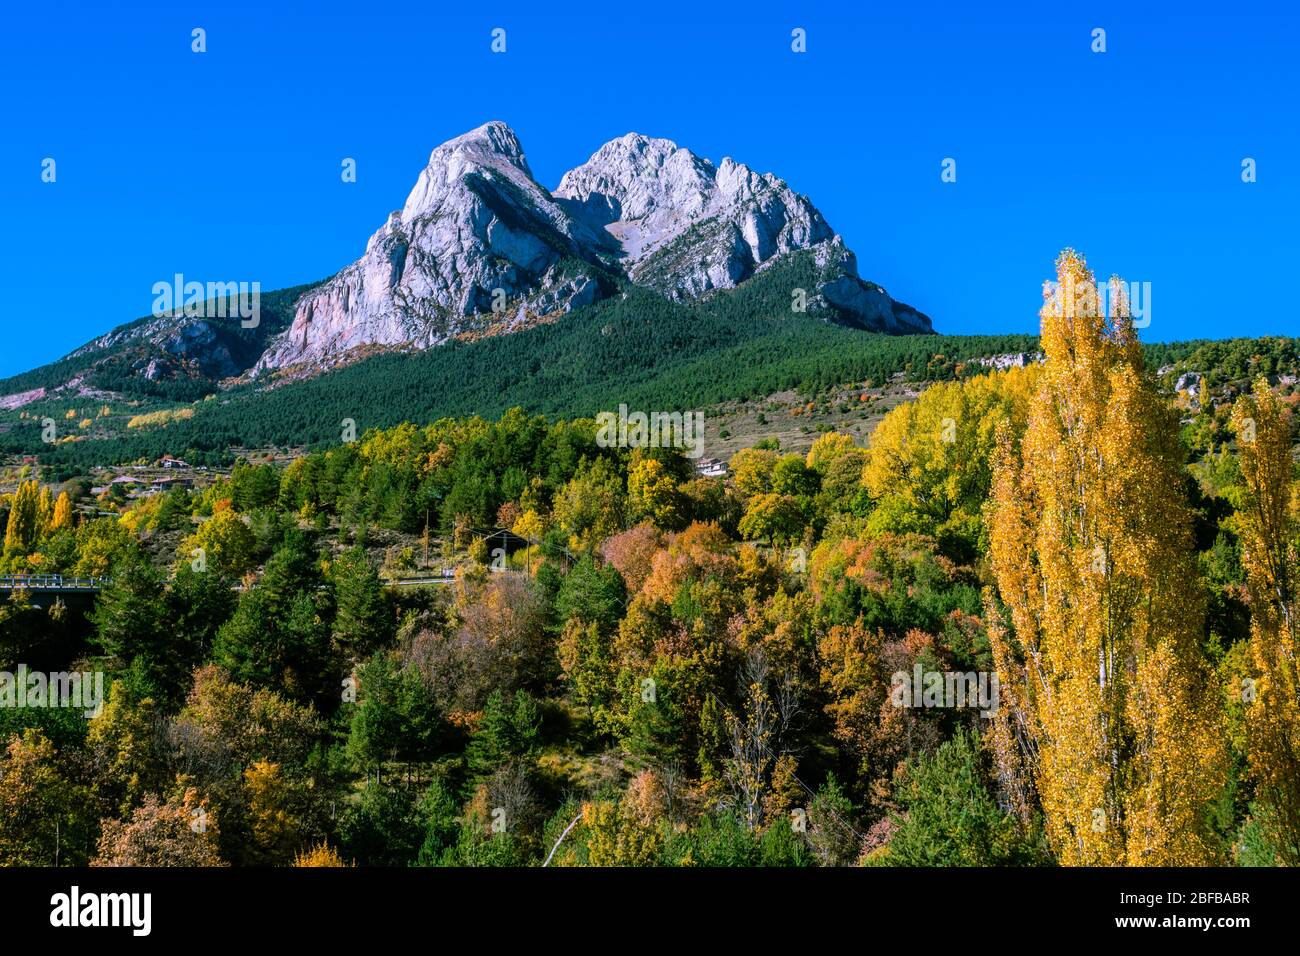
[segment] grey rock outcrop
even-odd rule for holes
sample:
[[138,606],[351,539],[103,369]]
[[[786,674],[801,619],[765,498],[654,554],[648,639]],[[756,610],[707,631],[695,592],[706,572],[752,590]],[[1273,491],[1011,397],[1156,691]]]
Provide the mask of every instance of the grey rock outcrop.
[[609,233],[619,243],[622,264],[630,280],[678,301],[736,286],[784,255],[814,249],[819,270],[830,266],[834,277],[820,283],[813,292],[851,324],[874,330],[894,332],[931,331],[930,319],[890,298],[880,287],[859,279],[856,259],[813,204],[774,175],[759,173],[727,157],[717,166],[668,140],[629,133],[602,146],[587,162],[565,174],[554,195],[576,217]]
[[255,371],[323,359],[362,345],[429,347],[444,342],[461,330],[463,318],[481,313],[531,311],[544,313],[571,309],[594,300],[596,279],[572,265],[572,259],[590,263],[594,270],[613,255],[612,242],[575,220],[534,180],[516,136],[504,123],[492,122],[435,148],[406,201],[369,240],[363,257],[299,301],[293,322],[257,363]]
[[834,232],[810,202],[771,174],[760,174],[727,158],[719,167],[668,140],[631,133],[605,144],[584,164],[566,173],[554,195],[594,228],[602,228],[618,241],[629,278],[673,298],[691,298],[714,289],[731,288],[752,275],[759,265],[777,256],[833,239]]

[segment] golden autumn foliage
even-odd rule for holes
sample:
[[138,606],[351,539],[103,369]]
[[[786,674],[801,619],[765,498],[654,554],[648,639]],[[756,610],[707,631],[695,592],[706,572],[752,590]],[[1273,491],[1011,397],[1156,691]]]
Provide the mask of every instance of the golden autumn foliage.
[[72,503],[67,491],[62,491],[55,503],[50,528],[54,530],[73,527],[73,510]]
[[[590,550],[606,538],[618,532],[623,526],[624,498],[621,479],[607,461],[598,460],[593,464],[583,467],[554,497],[552,517],[555,524],[568,533],[568,547],[575,551]],[[644,476],[655,469],[662,473],[662,466],[658,461],[646,460],[637,474]],[[645,505],[652,520],[661,520],[666,512],[655,512],[661,503]],[[654,498],[654,492],[647,492],[650,498]]]
[[981,512],[990,488],[997,429],[1006,423],[1015,433],[1023,432],[1028,410],[1042,369],[1034,364],[957,382],[939,383],[925,390],[918,399],[891,410],[874,430],[861,482],[876,505],[868,524],[872,533],[918,533],[931,535],[943,541],[965,542],[967,547],[986,546]]
[[250,845],[247,849],[252,860],[258,863],[273,865],[286,863],[293,859],[299,838],[300,822],[293,811],[294,796],[292,784],[281,774],[280,764],[260,759],[244,771],[244,786],[247,805],[247,817],[250,834]]
[[597,867],[610,866],[622,867],[651,865],[655,861],[662,843],[662,833],[653,823],[644,821],[642,807],[638,807],[635,797],[620,802],[600,801],[585,803],[582,808],[582,825],[586,830],[588,865]]
[[192,418],[196,410],[185,406],[184,408],[166,409],[145,413],[131,417],[126,424],[129,429],[135,429],[164,426],[174,421],[180,421]]
[[[42,494],[37,480],[21,482],[12,496],[5,537],[4,552],[6,557],[26,555],[36,543],[43,529],[42,516]],[[48,488],[44,493],[48,497]]]
[[852,435],[832,431],[819,436],[814,442],[807,454],[805,459],[807,467],[811,469],[822,470],[831,462],[846,455],[852,455],[858,450]]
[[646,520],[661,530],[671,530],[680,526],[681,503],[676,481],[661,461],[648,457],[636,462],[629,469],[627,480],[628,507],[635,517]]
[[54,496],[49,486],[42,486],[38,495],[37,514],[37,520],[38,536],[44,536],[50,528],[54,513]]
[[889,802],[892,778],[913,750],[929,750],[940,744],[939,730],[915,709],[897,706],[891,698],[891,674],[900,670],[908,673],[916,660],[939,660],[940,652],[933,637],[914,628],[898,640],[888,641],[882,631],[871,632],[858,621],[851,625],[834,625],[819,639],[820,680],[829,700],[825,710],[832,723],[832,732],[842,750],[853,759],[870,807],[881,810]]
[[0,866],[51,866],[61,862],[84,863],[84,854],[73,843],[71,852],[65,850],[61,859],[56,857],[60,839],[90,841],[95,806],[93,794],[66,775],[66,761],[61,761],[53,743],[38,729],[28,728],[21,735],[13,734],[0,741]]
[[341,868],[347,866],[337,850],[326,843],[321,842],[307,851],[299,853],[295,858],[293,866],[300,868]]
[[225,503],[217,502],[214,506],[212,518],[203,523],[195,532],[184,540],[179,550],[179,558],[188,561],[201,551],[207,566],[218,572],[238,576],[248,571],[254,566],[255,536],[243,519]]
[[1082,257],[1068,249],[1057,260],[1058,285],[1045,290],[1041,335],[1046,361],[1021,445],[1005,427],[1000,434],[990,510],[991,556],[1001,598],[1009,610],[1013,629],[992,626],[990,635],[1003,693],[994,733],[1003,776],[1020,780],[1020,792],[1036,788],[1051,845],[1064,865],[1199,865],[1217,862],[1222,855],[1207,813],[1225,783],[1225,752],[1216,700],[1198,644],[1204,620],[1185,497],[1177,424],[1146,373],[1119,281],[1112,280],[1112,315],[1095,308],[1094,279]]
[[1297,673],[1297,654],[1300,650],[1300,626],[1297,622],[1296,590],[1300,572],[1300,484],[1296,483],[1291,447],[1291,415],[1264,380],[1258,382],[1253,393],[1238,399],[1231,417],[1238,445],[1243,486],[1233,524],[1242,541],[1242,563],[1247,577],[1247,598],[1251,612],[1251,656],[1255,678],[1243,679],[1240,692],[1246,705],[1249,765],[1257,787],[1257,797],[1270,811],[1261,818],[1272,844],[1287,865],[1300,865],[1300,677]]
[[730,460],[729,465],[731,480],[742,497],[747,499],[755,495],[770,493],[772,485],[772,475],[779,458],[777,453],[768,449],[748,448],[737,452]]

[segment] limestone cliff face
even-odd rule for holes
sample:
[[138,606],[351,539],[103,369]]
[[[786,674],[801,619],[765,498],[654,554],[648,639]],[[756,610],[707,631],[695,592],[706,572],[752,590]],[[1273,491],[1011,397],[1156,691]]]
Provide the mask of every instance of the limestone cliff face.
[[830,276],[814,292],[848,323],[875,330],[895,332],[931,331],[929,318],[891,299],[880,287],[859,280],[856,260],[811,202],[773,174],[761,174],[727,157],[717,166],[670,141],[630,133],[602,146],[586,163],[566,173],[554,194],[576,217],[605,230],[620,243],[621,262],[629,279],[675,299],[688,299],[719,289],[731,289],[785,254],[812,249],[819,267],[830,269]]
[[629,134],[602,146],[588,162],[565,174],[555,195],[576,214],[618,240],[629,278],[674,298],[689,298],[716,289],[731,288],[748,277],[763,263],[780,255],[831,240],[835,234],[812,204],[771,174],[759,174],[726,158],[718,167],[669,141]]
[[590,272],[614,257],[613,243],[575,220],[534,180],[514,132],[495,121],[435,148],[406,201],[369,240],[364,256],[299,302],[292,325],[270,347],[257,364],[258,370],[323,360],[361,345],[431,347],[459,333],[466,317],[493,312],[494,298],[514,312],[523,309],[543,314],[565,311],[596,301],[600,288]]

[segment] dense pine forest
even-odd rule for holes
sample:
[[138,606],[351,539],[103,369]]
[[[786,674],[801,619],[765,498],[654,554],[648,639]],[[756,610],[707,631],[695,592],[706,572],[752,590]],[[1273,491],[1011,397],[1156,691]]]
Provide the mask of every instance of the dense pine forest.
[[[101,592],[79,602],[14,586],[0,618],[0,862],[9,865],[588,866],[1275,865],[1300,863],[1296,583],[1300,578],[1295,345],[1285,340],[1141,348],[1121,301],[1111,318],[1076,313],[1049,298],[1038,340],[880,339],[810,321],[768,320],[750,340],[633,377],[631,364],[727,338],[737,319],[699,308],[687,326],[620,306],[496,341],[384,359],[256,398],[265,414],[237,425],[243,445],[299,438],[317,446],[285,466],[243,461],[208,486],[126,498],[29,478],[3,500],[3,574],[108,578]],[[884,417],[865,448],[832,431],[798,455],[763,441],[732,456],[726,476],[704,476],[678,449],[603,442],[594,419],[561,414],[565,408],[676,407],[729,394],[901,373],[938,382]],[[32,704],[21,671],[106,673],[105,700],[93,711]],[[167,451],[221,449],[247,404],[231,403],[152,433]],[[988,347],[1042,348],[1046,361],[994,372],[962,363]],[[346,442],[335,427],[366,387],[393,399]],[[548,378],[549,408],[508,408],[529,375]],[[1057,264],[1063,284],[1092,282],[1083,260],[1068,251]],[[1205,387],[1193,394],[1169,381],[1192,363]],[[423,426],[424,411],[438,388],[449,414]],[[65,466],[88,441],[57,447]]]
[[[0,415],[0,452],[38,454],[65,479],[92,466],[172,455],[207,465],[229,464],[232,448],[323,447],[339,441],[345,418],[364,430],[477,414],[495,418],[514,406],[552,417],[587,417],[623,402],[638,408],[703,408],[723,401],[753,399],[790,388],[806,394],[854,381],[879,385],[895,376],[916,382],[954,379],[980,373],[978,358],[1037,350],[1036,336],[882,335],[832,323],[829,316],[792,311],[791,289],[815,288],[819,275],[810,253],[789,256],[741,286],[700,302],[677,303],[636,286],[554,323],[500,336],[451,343],[422,353],[379,355],[306,381],[247,380],[225,386],[201,376],[154,382],[130,371],[143,360],[130,348],[107,348],[80,385],[110,393],[106,416],[92,415],[83,428],[62,424],[69,406],[99,407],[95,400],[56,393]],[[261,327],[235,331],[255,344],[286,325],[299,289],[264,296]],[[0,383],[0,395],[66,383],[78,363],[65,361]],[[122,427],[126,421],[148,411],[180,407],[189,415],[163,429]],[[1202,342],[1148,345],[1148,360],[1156,369],[1191,355]],[[41,428],[47,416],[61,423],[55,436]]]
[[[199,375],[154,381],[139,375],[140,350],[117,343],[90,350],[93,369],[77,381],[92,397],[57,391],[88,359],[66,360],[0,382],[0,395],[45,387],[48,396],[0,413],[0,453],[38,454],[60,481],[105,464],[155,460],[167,454],[208,466],[229,465],[239,450],[272,447],[322,449],[339,442],[347,420],[359,431],[475,414],[494,418],[515,407],[553,418],[589,417],[622,403],[641,408],[704,408],[724,402],[752,400],[789,389],[809,397],[851,381],[869,388],[896,379],[917,383],[963,379],[983,373],[990,357],[1039,352],[1038,336],[885,335],[837,325],[825,316],[792,312],[790,290],[815,286],[818,272],[810,254],[795,254],[739,287],[700,302],[677,303],[635,286],[559,321],[500,336],[453,342],[425,352],[381,354],[306,380],[245,379],[223,383]],[[1204,370],[1239,386],[1254,374],[1278,374],[1300,368],[1295,339],[1153,342],[1141,346],[1149,369]],[[292,305],[307,286],[263,295],[261,324],[255,330],[229,329],[230,348],[246,361],[292,318]],[[166,427],[125,427],[152,412],[174,412]],[[49,418],[59,423],[53,434],[43,425]]]

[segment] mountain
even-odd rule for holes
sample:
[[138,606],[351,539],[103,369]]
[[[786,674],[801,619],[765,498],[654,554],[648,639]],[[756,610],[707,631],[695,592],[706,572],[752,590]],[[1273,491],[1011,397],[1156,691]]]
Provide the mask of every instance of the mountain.
[[859,280],[855,258],[808,199],[793,192],[786,183],[771,174],[760,174],[726,157],[718,167],[670,141],[630,133],[601,147],[586,163],[565,174],[554,195],[577,217],[608,232],[620,245],[622,265],[631,281],[677,300],[735,287],[779,258],[802,249],[815,249],[819,266],[830,265],[835,275],[809,292],[819,306],[836,310],[839,321],[867,329],[892,332],[931,332],[930,319],[888,297],[880,287]]
[[[712,408],[720,403],[794,392],[811,402],[848,382],[874,388],[895,378],[915,382],[951,378],[983,356],[1036,350],[1036,337],[1020,335],[976,337],[883,334],[863,331],[789,311],[789,288],[813,288],[820,275],[812,249],[788,255],[729,292],[679,303],[637,286],[576,311],[563,321],[539,324],[512,334],[451,343],[419,352],[379,354],[330,371],[266,388],[259,382],[240,382],[213,399],[186,406],[194,414],[136,428],[126,422],[149,406],[113,409],[81,437],[51,446],[42,444],[40,420],[46,413],[60,419],[70,405],[85,409],[89,402],[35,402],[11,413],[0,412],[0,453],[34,455],[56,475],[84,474],[95,465],[178,456],[193,464],[221,465],[250,449],[338,446],[342,423],[350,420],[357,434],[406,422],[431,423],[445,416],[497,416],[512,406],[553,417],[591,417],[624,404],[635,410],[704,410],[715,433]],[[786,423],[803,427],[804,419],[781,416]]]
[[[0,408],[17,408],[42,397],[65,399],[109,396],[103,393],[122,393],[133,397],[183,401],[195,400],[217,391],[220,381],[248,370],[265,351],[271,340],[290,325],[297,300],[315,286],[304,285],[259,294],[259,324],[246,329],[238,318],[225,319],[194,317],[172,314],[144,317],[116,327],[54,362],[0,381]],[[204,316],[219,311],[205,302]],[[236,315],[232,300],[225,310],[231,316]]]
[[855,259],[813,205],[772,174],[759,174],[726,158],[719,167],[669,141],[631,133],[602,146],[587,162],[565,174],[553,195],[534,179],[516,134],[502,122],[492,122],[435,148],[404,205],[371,237],[363,257],[300,301],[292,324],[257,362],[254,374],[303,364],[326,365],[362,345],[424,349],[467,334],[508,332],[568,313],[619,292],[621,282],[645,287],[674,300],[691,299],[739,285],[782,256],[811,248],[828,273],[823,283],[806,292],[812,307],[847,325],[888,332],[930,332],[930,320],[858,278]]
[[317,375],[378,353],[421,351],[448,343],[514,333],[640,290],[683,305],[730,293],[797,255],[807,259],[797,270],[803,283],[778,290],[787,315],[797,299],[810,317],[862,330],[900,333],[932,331],[929,318],[891,298],[882,288],[859,277],[855,257],[810,201],[778,178],[725,158],[718,166],[670,141],[629,133],[602,146],[585,163],[565,173],[553,194],[535,180],[516,135],[505,123],[491,122],[435,148],[404,204],[372,235],[361,258],[323,283],[261,294],[261,325],[245,330],[238,321],[170,315],[144,318],[118,327],[51,365],[0,382],[0,406],[18,408],[43,395],[85,396],[106,392],[190,401],[239,381],[263,383]]
[[566,173],[554,195],[578,217],[617,240],[629,279],[675,299],[694,297],[714,289],[734,287],[775,256],[834,240],[834,233],[814,206],[771,175],[762,176],[726,158],[720,168],[667,140],[629,134],[602,146],[586,163]]
[[532,176],[517,137],[504,123],[490,123],[435,148],[402,209],[394,212],[368,242],[364,256],[300,302],[291,326],[258,361],[255,372],[330,359],[363,345],[400,346],[422,349],[442,343],[468,328],[464,318],[494,314],[493,298],[504,296],[512,316],[566,312],[604,297],[613,288],[600,286],[613,264],[615,245],[608,236],[571,217]]

